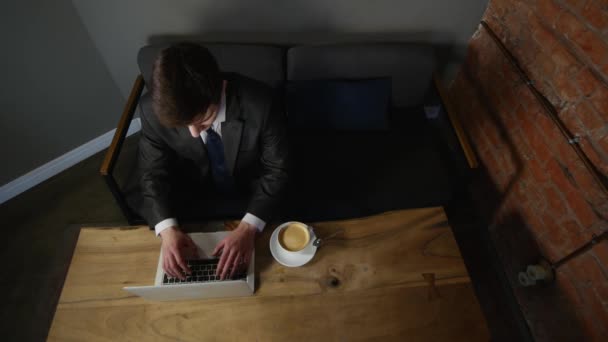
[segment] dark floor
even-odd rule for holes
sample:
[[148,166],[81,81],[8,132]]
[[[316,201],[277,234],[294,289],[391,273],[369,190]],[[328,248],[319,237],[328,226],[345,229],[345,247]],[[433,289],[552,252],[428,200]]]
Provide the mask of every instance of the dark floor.
[[[63,283],[79,227],[85,225],[101,225],[110,226],[127,224],[98,172],[104,153],[100,153],[0,206],[0,221],[4,223],[5,247],[1,250],[4,263],[0,298],[2,305],[0,324],[0,340],[15,341],[42,341],[46,338]],[[493,336],[493,341],[529,341],[529,335],[511,291],[506,284],[505,277],[497,263],[497,259],[484,230],[473,224],[471,218],[474,214],[466,210],[471,207],[464,201],[459,199],[452,205],[448,205],[446,209],[475,287],[476,292]],[[124,150],[134,149],[137,135],[126,140]]]
[[98,172],[104,155],[100,153],[13,199],[0,206],[0,220],[3,224],[3,246],[0,257],[3,262],[0,295],[2,317],[0,317],[0,341],[45,341],[66,272],[78,227],[84,223],[116,225],[126,223]]

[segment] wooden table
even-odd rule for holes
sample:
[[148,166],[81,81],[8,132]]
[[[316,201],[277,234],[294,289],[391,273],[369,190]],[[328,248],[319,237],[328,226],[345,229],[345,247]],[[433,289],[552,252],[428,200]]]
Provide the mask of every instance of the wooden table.
[[49,340],[108,341],[126,340],[137,341],[171,340],[188,341],[351,341],[355,340],[444,341],[489,341],[489,333],[443,209],[428,208],[391,212],[371,217],[341,221],[313,223],[318,236],[323,237],[340,228],[343,232],[323,246],[309,264],[299,268],[287,268],[277,263],[270,254],[268,243],[273,227],[268,227],[256,243],[256,293],[252,297],[173,302],[150,302],[122,291],[124,285],[153,285],[159,253],[160,242],[147,227],[107,228],[82,228],[49,334]]

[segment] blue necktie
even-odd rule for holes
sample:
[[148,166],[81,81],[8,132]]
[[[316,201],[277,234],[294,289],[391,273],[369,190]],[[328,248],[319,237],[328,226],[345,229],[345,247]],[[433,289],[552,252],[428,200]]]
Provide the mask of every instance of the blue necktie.
[[210,127],[207,131],[207,139],[206,143],[211,167],[212,174],[215,184],[221,192],[229,193],[234,191],[234,185],[233,180],[227,169],[226,165],[223,142],[219,134]]

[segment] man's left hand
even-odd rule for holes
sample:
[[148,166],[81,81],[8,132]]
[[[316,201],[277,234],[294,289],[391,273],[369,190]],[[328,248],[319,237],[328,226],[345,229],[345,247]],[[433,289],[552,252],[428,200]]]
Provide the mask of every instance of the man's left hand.
[[227,237],[220,241],[213,251],[213,255],[217,256],[221,251],[221,256],[217,268],[216,275],[219,275],[222,280],[228,277],[233,277],[237,270],[246,268],[249,264],[254,247],[257,228],[248,223],[241,221],[236,229],[231,232]]

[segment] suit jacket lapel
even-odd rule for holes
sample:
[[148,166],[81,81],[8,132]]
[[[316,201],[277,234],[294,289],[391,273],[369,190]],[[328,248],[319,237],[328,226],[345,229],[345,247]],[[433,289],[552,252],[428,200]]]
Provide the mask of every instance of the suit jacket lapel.
[[197,158],[199,158],[199,162],[207,160],[207,152],[206,147],[204,143],[200,137],[196,138],[193,138],[189,131],[188,127],[176,127],[177,132],[181,139],[186,142],[186,147],[190,150],[194,152]]
[[244,124],[242,120],[237,90],[233,81],[229,80],[226,92],[226,121],[223,122],[221,127],[222,139],[224,146],[226,165],[230,173],[234,175],[234,169],[239,148]]

